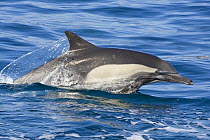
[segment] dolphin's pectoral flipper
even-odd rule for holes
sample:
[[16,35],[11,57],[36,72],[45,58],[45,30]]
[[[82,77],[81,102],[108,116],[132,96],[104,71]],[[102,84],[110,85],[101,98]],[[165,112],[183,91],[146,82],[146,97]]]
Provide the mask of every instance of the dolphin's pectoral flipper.
[[136,81],[129,84],[124,87],[122,87],[124,88],[117,93],[119,94],[129,94],[136,91],[137,90],[143,85],[143,81],[139,80],[141,81]]
[[[127,79],[130,81],[126,86],[125,86],[117,93],[121,94],[129,94],[136,91],[137,90],[143,85],[146,83],[148,83],[156,80],[155,77],[156,74],[152,73],[148,73],[142,72],[140,73],[138,73],[132,76],[134,78],[131,78],[136,80]],[[136,77],[138,78],[135,78]]]
[[81,78],[81,75],[77,73],[74,69],[74,68],[63,65],[60,66],[53,71],[47,75],[45,79],[40,82],[43,84],[47,84],[47,85],[63,87],[68,87],[78,84]]

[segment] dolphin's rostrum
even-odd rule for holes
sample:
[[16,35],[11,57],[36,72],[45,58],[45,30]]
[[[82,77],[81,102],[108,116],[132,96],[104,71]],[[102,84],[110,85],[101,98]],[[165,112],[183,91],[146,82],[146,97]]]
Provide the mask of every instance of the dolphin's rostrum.
[[126,94],[131,93],[139,89],[143,85],[161,81],[170,82],[181,83],[191,85],[194,83],[192,81],[178,74],[178,72],[167,62],[155,56],[148,54],[129,50],[109,48],[101,48],[94,45],[85,40],[73,33],[69,31],[64,31],[69,41],[70,45],[70,49],[66,52],[58,57],[39,67],[31,71],[13,82],[16,84],[24,84],[41,83],[47,85],[59,87],[63,88],[76,89],[99,90],[115,93],[121,93]]

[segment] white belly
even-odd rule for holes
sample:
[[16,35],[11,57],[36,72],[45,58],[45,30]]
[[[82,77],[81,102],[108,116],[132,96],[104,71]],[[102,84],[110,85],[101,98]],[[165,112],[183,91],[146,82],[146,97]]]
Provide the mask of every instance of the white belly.
[[107,65],[104,65],[97,67],[89,72],[86,77],[85,82],[86,83],[93,83],[100,82],[100,83],[118,80],[121,79],[128,79],[134,75],[141,72],[146,73],[153,73],[158,69],[153,68],[138,64],[111,64]]

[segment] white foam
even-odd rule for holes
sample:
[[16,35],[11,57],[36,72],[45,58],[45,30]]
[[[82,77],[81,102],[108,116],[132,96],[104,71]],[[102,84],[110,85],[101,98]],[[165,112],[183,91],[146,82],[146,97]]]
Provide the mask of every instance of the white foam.
[[42,139],[51,140],[55,138],[56,136],[57,135],[49,134],[43,134],[43,135],[38,137],[38,139]]
[[13,84],[13,80],[14,81],[11,77],[0,74],[0,83]]
[[130,137],[125,138],[128,140],[146,140],[140,135],[134,135],[136,134],[133,135]]
[[136,121],[138,122],[132,121],[131,120],[131,124],[134,125],[138,124],[140,122]]
[[69,136],[78,138],[81,137],[79,134],[73,133],[71,134],[67,134],[64,136]]
[[195,133],[196,132],[197,134],[198,131],[194,129],[187,129],[177,128],[168,126],[163,128],[157,128],[159,129],[163,129],[167,131],[175,133],[186,132],[194,132]]
[[[138,132],[131,133],[133,134],[129,137],[126,137],[127,140],[145,140],[145,139],[149,140],[153,140],[154,139],[150,138],[149,134],[146,133],[150,131],[155,129],[152,128],[151,128]],[[147,138],[142,137],[144,136]]]
[[150,124],[155,124],[161,126],[167,126],[165,125],[164,124],[159,122],[155,122],[145,119],[141,119],[141,120]]

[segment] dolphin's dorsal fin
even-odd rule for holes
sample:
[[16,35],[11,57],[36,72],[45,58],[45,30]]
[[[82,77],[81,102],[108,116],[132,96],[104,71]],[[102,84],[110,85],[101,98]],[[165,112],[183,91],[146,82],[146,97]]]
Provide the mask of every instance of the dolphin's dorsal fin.
[[65,31],[65,35],[67,36],[70,46],[70,49],[68,50],[75,50],[87,48],[93,48],[98,47],[94,45],[83,39],[77,35],[69,31]]

